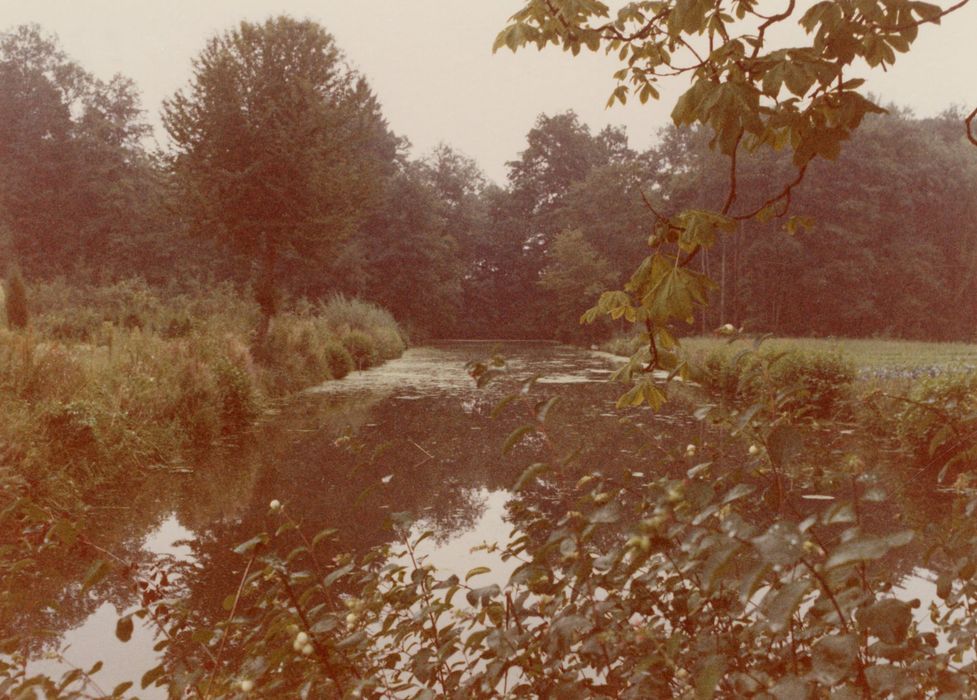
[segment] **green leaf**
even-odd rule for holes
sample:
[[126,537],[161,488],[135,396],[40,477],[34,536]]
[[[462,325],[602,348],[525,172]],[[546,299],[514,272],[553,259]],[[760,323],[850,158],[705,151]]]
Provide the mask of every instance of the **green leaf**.
[[480,566],[472,569],[466,574],[465,579],[466,582],[472,578],[479,575],[486,573],[491,573],[491,568],[484,566]]
[[312,540],[312,547],[314,548],[322,541],[326,539],[331,539],[339,531],[335,528],[326,528],[317,533]]
[[510,451],[528,434],[535,431],[535,427],[529,424],[525,424],[515,429],[507,438],[502,449],[502,454],[505,455]]
[[347,564],[334,570],[324,577],[323,582],[323,587],[328,588],[334,584],[337,580],[351,572],[354,568],[353,564]]
[[865,676],[874,697],[908,697],[904,692],[914,687],[905,670],[891,664],[869,666],[865,670]]
[[812,648],[811,658],[812,666],[810,675],[815,680],[829,687],[849,677],[854,672],[858,653],[858,643],[856,637],[851,634],[825,636],[816,642]]
[[133,686],[133,683],[130,681],[125,681],[115,686],[112,692],[111,697],[121,697],[127,690]]
[[764,561],[774,566],[788,567],[794,565],[804,552],[804,538],[797,525],[791,522],[779,521],[770,526],[764,534],[753,538],[751,542],[760,554]]
[[697,672],[695,676],[695,696],[696,700],[709,700],[714,697],[716,690],[725,670],[725,657],[718,655],[712,655],[706,659],[702,666]]
[[498,417],[507,406],[520,396],[517,394],[510,394],[501,399],[493,408],[490,415],[493,419]]
[[721,503],[724,505],[754,493],[756,487],[751,484],[742,483],[735,486],[723,496]]
[[884,599],[858,610],[856,618],[861,626],[887,644],[899,644],[905,641],[908,631],[913,620],[910,604],[894,599]]
[[548,465],[545,463],[533,463],[523,471],[513,487],[513,491],[517,492],[522,490],[528,484],[533,481],[541,474],[548,470]]
[[131,616],[127,616],[120,618],[117,622],[115,633],[118,639],[123,642],[128,642],[131,638],[133,632],[134,626]]
[[265,534],[261,533],[240,544],[233,549],[234,552],[240,555],[246,555],[252,553],[257,548],[267,543],[269,537]]
[[145,689],[155,682],[162,678],[165,672],[165,667],[161,664],[145,672],[140,680],[141,688]]
[[550,411],[559,400],[559,396],[554,396],[545,401],[539,402],[535,408],[535,415],[537,420],[541,423],[545,422]]
[[768,593],[764,600],[763,611],[767,619],[767,623],[770,630],[775,633],[780,633],[786,629],[792,616],[810,589],[811,583],[810,579],[802,578],[786,584],[775,592]]
[[864,535],[858,535],[853,539],[841,544],[833,550],[824,565],[827,570],[855,562],[879,559],[892,549],[909,543],[914,538],[914,532],[910,530],[905,530],[888,536],[880,537]]
[[470,605],[477,606],[480,604],[484,606],[491,598],[498,596],[501,592],[500,587],[496,584],[470,590],[466,593],[466,597]]
[[99,583],[112,570],[111,564],[105,560],[99,559],[92,564],[87,571],[83,580],[83,592]]
[[343,649],[359,645],[361,643],[368,638],[367,630],[359,630],[353,634],[337,642],[335,646],[338,649]]
[[[810,684],[806,683],[795,675],[789,675],[779,680],[777,684],[772,687],[769,692],[777,700],[809,700],[812,696],[812,689]],[[833,695],[831,700],[837,700]]]

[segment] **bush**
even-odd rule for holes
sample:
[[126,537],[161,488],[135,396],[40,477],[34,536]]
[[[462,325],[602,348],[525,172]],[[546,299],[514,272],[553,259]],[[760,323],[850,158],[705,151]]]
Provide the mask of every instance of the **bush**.
[[226,434],[237,433],[249,426],[259,413],[260,399],[257,389],[252,377],[242,368],[225,359],[219,362],[215,368],[217,385],[221,401],[222,432]]
[[728,347],[708,354],[703,360],[691,362],[692,375],[702,386],[728,400],[738,404],[750,404],[767,399],[775,399],[780,410],[795,416],[821,419],[838,415],[846,406],[856,374],[854,365],[839,354],[796,350],[778,351],[734,351]]
[[326,358],[331,377],[334,379],[341,379],[355,368],[355,362],[350,354],[343,345],[336,341],[330,339],[323,347],[323,352]]
[[376,329],[372,334],[375,341],[379,358],[384,360],[397,358],[402,354],[406,347],[405,341],[396,327],[383,326]]
[[916,465],[932,472],[938,472],[941,480],[951,480],[954,474],[977,467],[977,376],[969,374],[956,374],[947,376],[916,381],[907,397],[893,397],[887,408],[889,421],[900,444],[911,454]]
[[7,323],[9,328],[26,328],[29,318],[26,288],[19,269],[14,268],[7,281],[5,293],[5,304]]
[[364,332],[354,330],[346,334],[342,339],[342,343],[352,358],[356,369],[362,370],[372,366],[377,362],[378,356],[375,344],[372,338]]
[[397,323],[390,312],[370,302],[338,294],[332,297],[327,301],[318,305],[315,314],[329,329],[335,336],[341,337],[354,330],[359,330],[369,333],[374,330],[385,327],[397,330]]

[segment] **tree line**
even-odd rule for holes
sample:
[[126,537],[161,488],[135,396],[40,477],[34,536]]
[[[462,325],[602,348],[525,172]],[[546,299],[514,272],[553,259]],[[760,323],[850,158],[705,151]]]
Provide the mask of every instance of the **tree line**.
[[[72,60],[37,26],[16,27],[0,36],[0,252],[31,281],[59,278],[97,284],[136,276],[165,288],[189,280],[230,280],[251,290],[268,320],[288,300],[319,299],[340,291],[383,304],[420,337],[539,337],[594,342],[616,331],[612,322],[581,327],[579,316],[604,290],[617,288],[646,253],[657,210],[716,209],[728,191],[728,171],[704,127],[668,126],[649,150],[632,149],[625,129],[609,126],[595,133],[571,111],[539,117],[527,133],[525,148],[508,164],[505,184],[490,183],[474,161],[446,144],[419,158],[409,157],[409,142],[390,127],[366,78],[350,69],[330,33],[313,22],[278,17],[259,24],[245,23],[212,38],[194,61],[191,80],[162,107],[168,144],[153,149],[135,84],[121,76],[103,82]],[[925,120],[892,105],[886,114],[871,114],[835,161],[814,161],[792,196],[792,212],[810,217],[785,227],[783,219],[745,220],[696,258],[694,266],[715,281],[709,306],[697,311],[689,330],[705,332],[725,323],[781,334],[974,339],[977,287],[977,158],[966,144],[958,109]],[[759,205],[792,177],[790,157],[768,149],[742,155],[737,173],[743,203]]]

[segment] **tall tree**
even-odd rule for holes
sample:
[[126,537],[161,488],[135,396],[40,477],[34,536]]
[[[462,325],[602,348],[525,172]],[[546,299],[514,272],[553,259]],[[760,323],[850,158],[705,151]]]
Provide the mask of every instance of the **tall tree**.
[[258,24],[243,22],[236,28],[211,39],[194,63],[194,74],[189,87],[180,91],[164,104],[164,124],[175,145],[173,165],[191,205],[195,230],[214,234],[249,261],[257,276],[255,293],[264,313],[264,328],[276,310],[282,265],[289,266],[289,278],[306,280],[336,249],[336,244],[351,235],[380,194],[383,178],[392,171],[399,144],[381,116],[378,103],[363,78],[347,68],[332,36],[316,23],[280,17]]
[[92,76],[64,54],[53,37],[43,34],[37,26],[21,26],[0,35],[0,210],[10,231],[12,248],[26,270],[33,275],[67,274],[84,265],[112,268],[116,272],[129,238],[148,227],[145,200],[156,190],[151,167],[140,142],[147,131],[133,82],[118,75],[106,83]]

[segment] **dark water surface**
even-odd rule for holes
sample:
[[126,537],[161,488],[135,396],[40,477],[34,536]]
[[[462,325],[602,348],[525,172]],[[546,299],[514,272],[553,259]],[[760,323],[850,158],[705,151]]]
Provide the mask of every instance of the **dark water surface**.
[[[123,561],[144,563],[159,558],[192,563],[179,587],[182,600],[212,625],[225,617],[221,602],[238,587],[245,561],[231,549],[261,531],[274,531],[281,519],[269,512],[268,502],[278,499],[309,536],[328,526],[339,529],[337,551],[362,551],[392,539],[387,516],[407,511],[416,519],[416,531],[433,530],[421,554],[442,571],[460,574],[482,564],[493,569],[479,583],[504,583],[512,568],[494,555],[470,550],[483,542],[506,542],[513,526],[506,518],[511,486],[528,464],[576,452],[570,470],[581,473],[629,468],[653,475],[667,470],[682,473],[693,463],[685,453],[687,444],[700,444],[705,428],[684,409],[670,404],[661,412],[614,409],[623,386],[606,381],[619,360],[605,354],[546,343],[449,342],[411,349],[398,360],[306,391],[266,418],[244,442],[174,468],[161,468],[107,496],[94,511],[90,539]],[[34,590],[23,592],[23,619],[1,623],[0,632],[29,628],[36,637],[34,671],[60,672],[65,666],[43,655],[56,649],[74,665],[87,668],[100,659],[106,664],[95,677],[106,692],[124,680],[138,681],[143,672],[159,663],[156,629],[137,624],[132,640],[122,644],[114,635],[116,620],[139,603],[131,577],[121,570],[84,594],[79,583],[93,558],[51,563],[51,576]],[[556,396],[560,398],[550,415],[548,441],[532,435],[503,457],[501,449],[507,435],[529,418],[534,403]],[[477,390],[464,365],[496,353],[508,360],[503,378]],[[745,454],[744,444],[730,445],[726,456],[722,439],[710,439],[711,455],[699,448],[695,462]],[[904,588],[920,598],[932,598],[932,585],[924,574],[903,577]],[[495,418],[492,411],[505,396],[515,393],[534,375],[539,377],[524,400],[513,401]],[[158,689],[138,692],[142,698],[164,696]],[[556,511],[561,506],[556,496],[550,506]]]
[[[143,562],[162,556],[195,563],[186,586],[193,609],[212,612],[212,623],[222,619],[221,601],[238,586],[244,562],[231,549],[255,534],[277,527],[267,505],[276,498],[310,535],[328,526],[339,529],[338,549],[359,552],[392,538],[387,515],[407,511],[417,518],[416,529],[435,531],[422,552],[440,569],[462,575],[475,566],[488,565],[494,572],[482,580],[504,582],[511,568],[492,555],[470,550],[481,542],[506,542],[512,528],[505,518],[509,489],[528,463],[580,450],[573,467],[581,472],[679,460],[687,442],[696,441],[701,428],[688,416],[635,412],[626,416],[613,408],[622,387],[605,381],[619,361],[606,354],[546,343],[447,342],[409,350],[398,360],[306,391],[269,416],[244,443],[177,468],[160,468],[97,505],[90,539],[124,561]],[[43,656],[56,649],[75,666],[87,668],[99,659],[106,664],[95,677],[106,692],[123,680],[135,680],[158,662],[156,629],[138,625],[128,644],[115,639],[115,621],[138,603],[131,581],[121,572],[82,595],[79,583],[90,560],[54,564],[51,578],[37,591],[25,593],[24,616],[12,626],[28,626],[35,634],[37,656],[31,670],[53,672],[64,666]],[[559,396],[551,415],[550,446],[532,435],[503,457],[501,449],[509,432],[526,422],[533,402]],[[497,352],[507,359],[506,375],[483,389],[476,388],[465,367],[467,361],[484,359]],[[492,411],[503,397],[517,391],[533,376],[539,377],[525,402],[515,401],[495,418]],[[139,692],[141,697],[158,697],[151,690]]]

